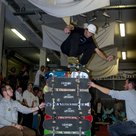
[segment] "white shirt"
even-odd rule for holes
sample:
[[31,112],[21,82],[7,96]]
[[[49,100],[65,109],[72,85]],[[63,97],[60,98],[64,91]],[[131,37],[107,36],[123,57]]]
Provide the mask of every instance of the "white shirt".
[[112,98],[115,98],[119,100],[125,100],[126,112],[128,122],[129,121],[134,121],[136,124],[136,90],[128,90],[120,91],[110,90],[109,96],[110,94]]
[[23,99],[25,99],[29,107],[32,107],[32,102],[33,104],[34,97],[33,93],[27,90],[25,90],[23,94]]
[[15,92],[15,96],[16,100],[22,103],[23,99],[23,95],[16,90]]
[[[34,96],[34,100],[33,98],[34,103],[33,107],[38,107],[39,105],[39,100],[38,96]],[[33,115],[37,114],[39,112],[37,111],[32,113],[34,114]]]
[[39,88],[40,80],[40,75],[44,76],[44,72],[43,72],[40,70],[39,69],[36,73],[35,77],[34,86],[38,86]]

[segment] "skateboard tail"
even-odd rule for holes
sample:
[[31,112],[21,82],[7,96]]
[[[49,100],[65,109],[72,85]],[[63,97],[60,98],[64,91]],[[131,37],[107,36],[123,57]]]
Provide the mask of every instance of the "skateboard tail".
[[45,116],[45,120],[49,120],[53,118],[53,117],[47,114]]
[[87,115],[89,116],[85,116],[84,119],[89,121],[92,122],[93,120],[93,119],[92,115]]

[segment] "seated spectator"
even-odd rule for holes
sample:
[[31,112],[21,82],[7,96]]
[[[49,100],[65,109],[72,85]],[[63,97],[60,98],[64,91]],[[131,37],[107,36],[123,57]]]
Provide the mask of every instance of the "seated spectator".
[[[15,93],[15,100],[16,100],[22,104],[23,104],[23,96],[22,87],[21,86],[17,86]],[[18,115],[18,123],[21,124],[22,124],[23,118],[23,114],[19,112]]]
[[0,136],[36,136],[35,132],[29,128],[28,128],[17,123],[18,117],[18,111],[23,113],[26,114],[34,112],[39,110],[39,109],[44,107],[45,105],[46,104],[42,103],[37,107],[31,108],[26,107],[22,105],[17,101],[12,99],[13,95],[13,90],[10,85],[5,85],[5,89],[2,90],[2,93],[3,97],[1,101],[0,102]]
[[23,92],[22,87],[18,86],[15,92],[15,99],[21,103],[23,102]]
[[[29,83],[27,87],[27,91],[26,89],[23,93],[23,104],[28,107],[31,108],[33,107],[34,96],[33,93],[33,84],[31,83]],[[30,113],[28,114],[24,114],[23,116],[23,120],[22,124],[25,126],[30,127],[28,128],[32,128],[33,114],[34,113]]]
[[34,86],[37,87],[41,88],[41,86],[42,82],[46,82],[44,81],[44,77],[45,73],[44,75],[45,70],[45,66],[42,65],[36,73],[35,77]]

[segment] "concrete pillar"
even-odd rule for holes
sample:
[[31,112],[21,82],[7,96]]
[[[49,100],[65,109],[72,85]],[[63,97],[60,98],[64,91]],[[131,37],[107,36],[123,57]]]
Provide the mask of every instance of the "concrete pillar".
[[4,59],[3,61],[3,54],[4,56],[3,51],[3,42],[4,28],[4,20],[5,10],[5,6],[2,2],[1,0],[0,1],[0,72],[2,72],[2,74],[5,78],[7,70],[7,63],[5,61],[7,60]]
[[41,48],[40,50],[40,54],[39,67],[42,65],[46,66],[47,64],[47,57],[46,48]]
[[61,58],[60,59],[61,66],[67,66],[68,65],[67,60],[67,56],[61,52],[60,55]]

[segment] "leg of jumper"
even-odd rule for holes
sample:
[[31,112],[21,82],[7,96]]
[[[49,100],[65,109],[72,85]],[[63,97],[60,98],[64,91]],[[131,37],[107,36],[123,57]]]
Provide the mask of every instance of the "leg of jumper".
[[69,56],[70,49],[71,47],[70,43],[71,35],[69,35],[67,39],[63,42],[60,48],[61,48],[62,53],[67,54],[65,55]]
[[7,126],[7,127],[0,128],[0,136],[23,136],[23,135],[22,131],[16,128],[11,126]]
[[78,51],[80,39],[80,34],[76,33],[71,33],[67,39],[62,43],[61,48],[62,53],[66,54],[68,56],[72,56],[77,57],[78,55]]
[[85,65],[86,65],[91,57],[93,52],[92,49],[91,49],[89,44],[81,46],[80,47],[80,52],[84,53],[83,54],[80,60],[80,64]]

